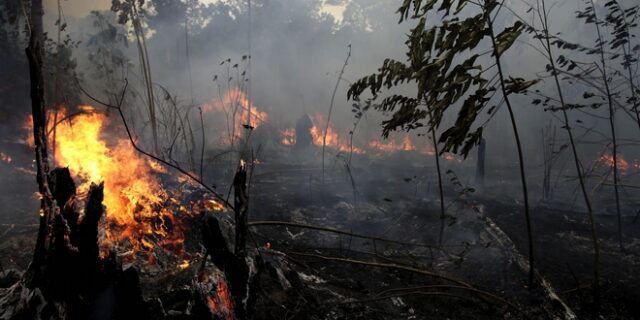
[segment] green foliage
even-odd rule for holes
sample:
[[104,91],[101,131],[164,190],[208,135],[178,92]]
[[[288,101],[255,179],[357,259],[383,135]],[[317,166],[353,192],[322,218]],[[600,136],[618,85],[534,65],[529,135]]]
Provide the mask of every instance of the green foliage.
[[[353,83],[348,92],[348,98],[358,100],[367,90],[375,99],[385,91],[403,85],[416,85],[416,95],[410,97],[397,94],[393,94],[383,99],[375,108],[380,111],[391,114],[390,118],[383,122],[383,136],[387,137],[392,130],[410,130],[424,126],[426,121],[430,129],[438,129],[445,114],[452,106],[461,106],[454,125],[444,131],[439,140],[444,146],[441,152],[459,152],[466,157],[473,146],[479,142],[482,135],[482,127],[471,131],[478,116],[487,105],[496,89],[483,75],[492,67],[485,68],[477,62],[480,54],[476,52],[482,40],[490,36],[490,17],[499,4],[493,0],[487,0],[481,5],[468,1],[405,0],[398,10],[401,22],[411,20],[417,23],[411,30],[405,43],[408,50],[406,63],[387,58],[377,72]],[[526,27],[520,22],[516,22],[513,26],[506,28],[496,36],[496,47],[494,51],[499,56],[509,49]],[[537,82],[521,79],[511,79],[506,94],[522,92]],[[440,15],[441,22],[432,26],[427,25],[427,17],[430,13]],[[462,10],[473,3],[476,12],[461,14]]]

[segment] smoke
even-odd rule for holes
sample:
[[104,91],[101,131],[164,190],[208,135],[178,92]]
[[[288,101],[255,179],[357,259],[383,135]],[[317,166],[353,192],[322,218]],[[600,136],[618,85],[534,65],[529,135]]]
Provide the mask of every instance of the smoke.
[[[340,135],[347,137],[355,121],[346,93],[349,83],[374,72],[386,58],[406,60],[406,35],[412,27],[411,23],[398,24],[397,8],[402,1],[341,0],[337,1],[303,0],[254,0],[250,20],[246,1],[216,1],[212,2],[153,0],[147,1],[144,27],[156,97],[161,103],[167,98],[160,86],[165,87],[173,100],[184,109],[194,109],[190,113],[198,146],[200,137],[196,107],[218,101],[230,87],[241,86],[250,91],[254,106],[269,115],[270,125],[280,130],[294,127],[296,120],[305,114],[326,116],[339,71],[347,54],[347,46],[351,45],[352,55],[337,92],[332,122]],[[80,8],[73,7],[76,14],[66,16],[67,32],[72,39],[83,42],[73,51],[85,87],[107,101],[119,90],[124,78],[129,80],[131,93],[127,100],[127,114],[135,121],[134,126],[141,136],[149,137],[138,50],[128,26],[119,25],[113,12],[101,11],[102,24],[96,24],[96,14],[82,15]],[[531,103],[535,95],[513,97],[517,122],[521,127],[528,169],[539,170],[543,166],[541,128],[549,126],[558,128],[559,147],[567,141],[557,115]],[[512,167],[516,160],[515,146],[506,110],[499,106],[497,113],[486,125],[485,132],[489,165]],[[507,75],[529,79],[538,78],[545,69],[546,59],[534,48],[540,44],[530,35],[524,34],[502,59]],[[586,25],[573,18],[577,10],[584,9],[585,3],[561,1],[549,4],[552,33],[561,35],[567,40],[593,46],[595,42],[593,25]],[[597,159],[607,144],[590,142],[607,140],[606,107],[595,110],[569,112],[582,140],[581,150],[587,162]],[[354,134],[354,144],[365,148],[371,139],[380,135],[380,123],[384,115],[376,111],[368,111]],[[528,10],[528,5],[535,5],[535,1],[507,1],[510,10],[503,9],[496,19],[496,28],[509,27],[515,20],[514,13],[536,25],[535,11]],[[637,135],[636,126],[630,114],[619,111],[617,124],[620,139],[631,141]],[[578,102],[589,88],[577,83],[565,83],[567,101]],[[206,136],[226,129],[218,114],[205,114]],[[57,7],[48,4],[46,17],[52,35],[56,29]],[[556,95],[551,78],[544,78],[535,88],[551,96]],[[96,57],[108,49],[113,53],[105,64],[115,68],[109,77]],[[429,145],[430,141],[418,131],[411,134],[416,144]],[[106,30],[122,35],[109,41],[96,36]],[[444,118],[443,129],[451,124],[456,115],[455,111]],[[634,147],[622,147],[622,152],[633,158]],[[502,173],[506,179],[514,179],[516,171]],[[242,57],[248,55],[249,43],[252,49],[250,64]],[[408,94],[412,92],[410,86],[399,89]],[[227,75],[227,66],[239,66]],[[90,8],[105,9],[103,0],[99,6]],[[622,1],[627,8],[633,1]],[[208,139],[208,147],[213,148],[212,139]],[[431,163],[431,157],[426,157],[425,162]]]

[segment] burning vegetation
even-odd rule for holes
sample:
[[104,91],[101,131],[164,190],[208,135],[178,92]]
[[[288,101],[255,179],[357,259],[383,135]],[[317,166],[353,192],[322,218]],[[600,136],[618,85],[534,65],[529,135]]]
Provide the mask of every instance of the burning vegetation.
[[[67,20],[64,9],[85,10],[73,0],[51,3],[36,0],[0,3],[0,77],[0,319],[258,319],[637,319],[640,299],[640,233],[639,224],[640,156],[636,150],[640,121],[640,47],[633,35],[639,31],[640,6],[631,1],[585,2],[574,13],[543,0],[534,2],[462,1],[253,0],[249,1],[111,0],[108,11],[90,11]],[[557,22],[561,13],[571,29]]]

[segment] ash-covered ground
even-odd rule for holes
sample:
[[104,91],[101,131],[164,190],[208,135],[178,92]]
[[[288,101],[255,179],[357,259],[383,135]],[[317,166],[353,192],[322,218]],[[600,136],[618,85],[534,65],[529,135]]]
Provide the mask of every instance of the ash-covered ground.
[[[475,168],[462,161],[445,162],[445,204],[446,213],[441,245],[439,241],[441,222],[436,170],[422,155],[402,152],[383,159],[356,156],[350,164],[334,154],[328,154],[324,172],[315,155],[303,157],[288,148],[269,159],[266,155],[251,173],[249,212],[251,258],[261,271],[253,277],[254,299],[251,303],[254,319],[505,319],[586,317],[592,314],[593,298],[591,284],[593,257],[587,214],[572,200],[570,188],[560,188],[551,200],[537,200],[532,213],[537,279],[546,281],[532,290],[528,289],[527,242],[521,200],[517,194],[518,180],[494,179],[489,169],[483,188],[471,178]],[[597,221],[600,250],[600,314],[607,319],[634,319],[640,312],[636,303],[640,298],[638,273],[640,238],[632,203],[625,202],[624,229],[624,252],[617,246],[617,218],[606,210],[611,204],[601,199]],[[0,254],[3,287],[8,287],[27,266],[31,258],[37,227],[37,201],[32,198],[35,179],[19,156],[10,163],[0,164],[11,185],[3,184]],[[187,234],[188,266],[178,268],[172,263],[138,261],[130,265],[140,273],[140,290],[153,317],[187,320],[194,317],[192,293],[195,275],[201,270],[204,251],[200,243],[200,220],[186,217],[192,229]],[[227,242],[233,244],[233,212],[216,213],[227,231]],[[222,183],[215,188],[226,191],[228,186]],[[218,270],[209,261],[205,269]],[[23,155],[26,160],[31,154],[25,149]],[[223,179],[221,174],[211,179]]]

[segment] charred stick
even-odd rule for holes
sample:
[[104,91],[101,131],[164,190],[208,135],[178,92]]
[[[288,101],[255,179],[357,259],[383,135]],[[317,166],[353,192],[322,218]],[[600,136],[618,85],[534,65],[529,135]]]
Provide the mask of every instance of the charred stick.
[[[327,227],[316,226],[312,225],[291,222],[279,221],[252,221],[247,224],[248,227],[267,226],[286,226],[330,232],[339,234],[348,235],[354,237],[365,239],[390,243],[401,245],[410,246],[431,248],[438,249],[444,251],[445,250],[436,245],[406,242],[378,237],[360,234],[341,230]],[[445,247],[458,247],[456,246],[450,245]]]
[[286,252],[287,254],[292,255],[315,258],[328,261],[342,262],[351,264],[393,269],[411,272],[451,282],[469,288],[474,288],[471,284],[465,282],[448,276],[412,267],[402,265],[394,263],[382,263],[371,261],[365,261],[345,258],[328,256],[298,252]]

